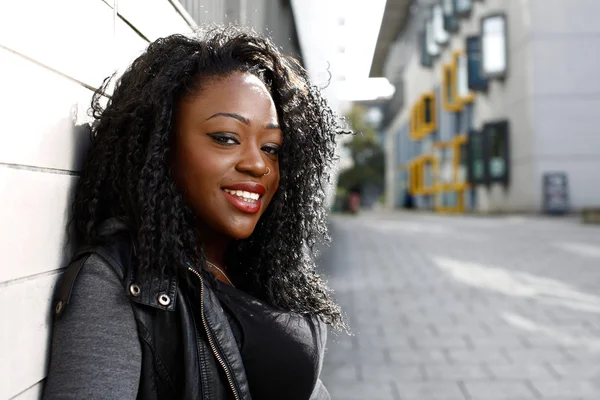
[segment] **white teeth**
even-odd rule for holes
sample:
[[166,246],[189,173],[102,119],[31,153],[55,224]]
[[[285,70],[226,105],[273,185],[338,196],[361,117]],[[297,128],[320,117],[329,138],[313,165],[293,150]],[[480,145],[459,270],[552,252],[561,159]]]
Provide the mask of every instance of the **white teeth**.
[[224,189],[224,191],[233,195],[240,197],[244,199],[244,201],[251,202],[258,200],[261,196],[257,193],[254,193],[245,191],[237,190]]

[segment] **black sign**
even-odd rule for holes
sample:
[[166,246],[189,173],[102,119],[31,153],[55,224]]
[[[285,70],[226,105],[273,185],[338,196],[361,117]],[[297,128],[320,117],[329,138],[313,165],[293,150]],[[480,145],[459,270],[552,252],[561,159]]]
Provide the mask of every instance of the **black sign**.
[[569,207],[568,184],[567,175],[563,172],[552,172],[543,174],[543,191],[544,211],[553,214],[563,214],[568,212]]

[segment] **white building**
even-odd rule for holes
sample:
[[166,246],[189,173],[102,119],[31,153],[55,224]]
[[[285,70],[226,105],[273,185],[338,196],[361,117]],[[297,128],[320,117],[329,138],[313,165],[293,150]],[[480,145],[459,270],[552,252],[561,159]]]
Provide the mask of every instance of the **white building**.
[[[583,208],[600,206],[600,138],[596,113],[600,105],[600,81],[596,77],[600,66],[600,26],[594,21],[600,10],[600,2],[593,0],[562,1],[558,0],[461,0],[453,2],[468,10],[462,15],[454,15],[456,30],[452,32],[449,24],[437,26],[433,17],[429,41],[425,43],[425,52],[431,60],[422,60],[423,50],[419,41],[438,4],[442,15],[450,0],[418,0],[409,8],[406,0],[389,0],[370,76],[386,76],[398,88],[385,117],[387,158],[387,207],[405,206],[410,199],[416,207],[450,211],[509,212],[539,212],[545,210],[543,178],[546,173],[560,172],[567,175],[570,209],[576,211]],[[467,92],[452,96],[451,87],[460,92],[460,66],[468,37],[475,37],[483,47],[483,62],[502,62],[501,47],[495,47],[494,40],[505,40],[507,45],[506,72],[502,79],[489,79],[487,91]],[[476,154],[475,144],[492,122],[507,122],[508,144],[505,154],[495,154],[503,145],[502,141],[491,141],[487,160],[466,157],[466,151]],[[485,161],[486,176],[504,175],[505,182],[472,183],[467,177],[479,161]],[[505,36],[482,30],[483,19],[499,14],[505,23]],[[437,118],[415,128],[410,122],[419,121],[424,101],[430,101],[428,112],[435,112]],[[452,86],[448,76],[459,81]],[[393,6],[401,11],[392,16]],[[388,34],[395,29],[396,36]]]

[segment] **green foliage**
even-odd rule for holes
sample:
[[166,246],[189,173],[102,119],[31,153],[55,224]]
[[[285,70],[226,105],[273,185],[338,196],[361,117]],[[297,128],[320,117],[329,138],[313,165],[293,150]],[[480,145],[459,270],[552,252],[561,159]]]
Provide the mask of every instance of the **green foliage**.
[[347,190],[354,188],[361,188],[367,185],[372,185],[383,188],[385,162],[383,150],[378,141],[375,129],[370,125],[365,122],[365,115],[367,110],[361,106],[354,106],[346,117],[348,122],[357,134],[345,146],[349,149],[354,162],[354,166],[342,172],[339,177],[338,186]]

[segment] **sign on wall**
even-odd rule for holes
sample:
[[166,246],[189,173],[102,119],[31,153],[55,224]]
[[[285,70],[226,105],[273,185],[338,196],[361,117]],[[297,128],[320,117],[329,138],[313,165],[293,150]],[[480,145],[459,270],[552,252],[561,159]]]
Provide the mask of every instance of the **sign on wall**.
[[568,212],[569,208],[568,181],[566,173],[562,172],[551,172],[543,174],[543,203],[545,212],[555,214],[563,214]]

